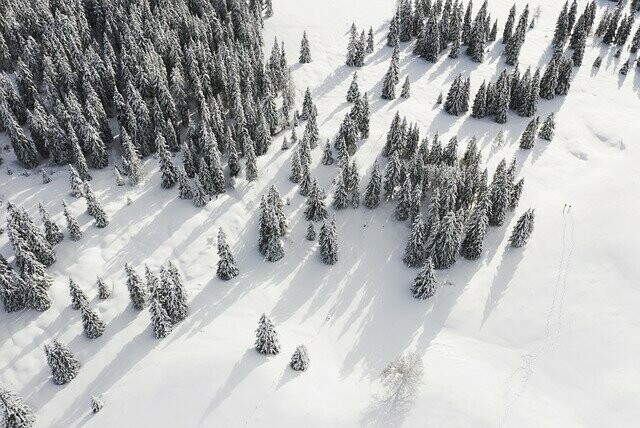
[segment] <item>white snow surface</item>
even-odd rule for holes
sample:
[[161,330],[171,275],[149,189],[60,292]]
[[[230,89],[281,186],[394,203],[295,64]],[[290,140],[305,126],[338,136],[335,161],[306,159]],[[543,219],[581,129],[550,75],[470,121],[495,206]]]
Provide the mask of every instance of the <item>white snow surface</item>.
[[[85,236],[78,243],[65,239],[56,249],[59,260],[48,269],[55,282],[51,290],[53,305],[47,312],[0,313],[0,382],[22,395],[38,414],[38,427],[241,426],[367,426],[511,427],[636,426],[640,417],[640,288],[640,231],[636,217],[640,209],[640,71],[633,66],[626,78],[618,74],[622,59],[612,58],[615,50],[590,39],[583,66],[576,69],[569,96],[539,102],[540,117],[556,111],[557,131],[553,142],[540,141],[528,152],[517,149],[517,140],[529,120],[510,113],[508,124],[446,115],[434,102],[458,73],[471,74],[473,96],[483,79],[495,79],[505,66],[501,42],[491,44],[485,64],[472,63],[462,52],[458,61],[443,57],[433,65],[411,55],[412,44],[401,44],[401,83],[408,74],[413,84],[410,100],[380,100],[381,82],[393,50],[385,45],[387,25],[395,4],[391,0],[274,0],[275,15],[265,21],[265,51],[268,56],[274,36],[285,42],[300,101],[308,85],[318,106],[321,141],[333,137],[350,105],[344,100],[354,69],[344,66],[349,27],[354,21],[360,30],[373,27],[377,47],[358,71],[361,92],[368,91],[372,110],[370,138],[362,143],[355,157],[366,185],[372,163],[380,151],[395,111],[420,124],[422,137],[439,131],[445,140],[457,133],[464,151],[467,139],[476,134],[490,173],[502,158],[518,158],[519,174],[526,182],[520,205],[502,228],[490,228],[480,261],[459,260],[452,269],[435,272],[442,285],[434,297],[424,302],[413,299],[408,289],[419,270],[406,267],[401,260],[411,225],[393,219],[394,202],[373,210],[349,209],[336,212],[340,262],[328,267],[319,260],[316,243],[305,241],[304,201],[288,178],[292,151],[280,151],[282,132],[259,162],[259,181],[239,183],[202,210],[177,197],[177,190],[161,190],[157,160],[146,159],[147,180],[138,188],[115,186],[112,168],[93,172],[92,186],[112,221],[106,229],[96,229],[83,204],[69,195],[67,169],[47,166],[54,181],[44,186],[38,173],[21,177],[22,169],[12,161],[12,176],[1,166],[0,199],[24,207],[36,217],[39,201],[45,205],[62,228],[62,195],[79,218]],[[130,308],[123,267],[130,262],[142,275],[145,263],[155,270],[171,259],[184,275],[190,297],[190,314],[165,340],[154,339],[147,312]],[[272,183],[292,202],[284,208],[291,226],[285,241],[286,258],[276,263],[264,262],[257,250],[258,201]],[[378,374],[396,355],[412,351],[422,357],[426,373],[413,403],[395,403],[385,399]],[[532,10],[541,5],[541,17],[522,49],[520,69],[545,65],[550,55],[549,44],[561,1],[531,0]],[[65,386],[53,385],[41,345],[55,337],[68,345],[83,365],[77,378]],[[69,308],[68,276],[77,281],[108,324],[104,335],[92,341],[83,336],[79,312]],[[223,226],[242,273],[228,283],[215,278],[217,228]],[[258,319],[263,312],[273,318],[283,350],[275,357],[260,356],[252,346]],[[506,242],[518,216],[529,207],[536,208],[535,231],[523,249],[510,249]],[[337,167],[320,165],[321,148],[313,152],[313,174],[330,194]],[[312,361],[307,372],[293,372],[287,363],[299,344],[306,344]],[[501,32],[512,0],[491,0],[489,6]],[[303,29],[309,34],[313,63],[303,65],[296,63]],[[98,301],[95,281],[97,273],[114,287],[111,298]],[[106,404],[99,414],[91,414],[91,396],[100,396]],[[491,143],[500,129],[506,131],[506,145],[497,148]],[[11,247],[4,233],[0,238],[0,252],[10,257]],[[605,55],[601,69],[590,68],[598,54]],[[599,1],[599,15],[611,2]],[[525,2],[518,0],[518,15]]]

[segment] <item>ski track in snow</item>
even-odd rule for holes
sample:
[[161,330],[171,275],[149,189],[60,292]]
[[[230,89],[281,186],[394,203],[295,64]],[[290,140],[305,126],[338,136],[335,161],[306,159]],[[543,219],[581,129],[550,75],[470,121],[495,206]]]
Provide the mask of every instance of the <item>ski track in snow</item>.
[[[534,371],[534,365],[539,359],[558,346],[562,324],[563,305],[566,292],[566,285],[570,263],[574,247],[574,221],[570,209],[566,213],[563,209],[563,224],[560,262],[551,305],[547,317],[543,344],[534,350],[521,356],[522,365],[514,370],[506,380],[505,405],[504,409],[497,426],[505,426],[511,410],[526,390],[527,385]],[[567,228],[569,224],[570,232],[567,236]],[[553,329],[555,334],[551,335]]]

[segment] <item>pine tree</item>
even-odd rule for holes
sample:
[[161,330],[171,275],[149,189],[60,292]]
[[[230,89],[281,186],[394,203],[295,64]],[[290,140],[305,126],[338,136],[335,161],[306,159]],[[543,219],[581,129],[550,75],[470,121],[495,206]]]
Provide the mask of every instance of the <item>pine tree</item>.
[[82,232],[78,223],[76,219],[70,211],[65,201],[63,201],[63,206],[64,214],[67,224],[67,228],[69,232],[69,236],[72,241],[76,241],[80,240],[82,236]]
[[488,211],[489,225],[494,226],[500,226],[503,224],[505,219],[510,197],[509,180],[506,169],[506,163],[503,159],[499,164],[494,174],[489,190],[489,207]]
[[407,176],[403,183],[399,196],[398,203],[395,210],[395,218],[400,221],[406,221],[409,217],[412,204],[412,187],[410,178]]
[[97,312],[90,308],[87,301],[81,306],[81,310],[83,329],[85,336],[89,339],[94,339],[102,335],[106,327],[106,325]]
[[424,223],[421,215],[419,212],[413,223],[410,237],[405,249],[403,260],[406,265],[410,267],[416,267],[423,263],[425,254],[426,232]]
[[101,276],[97,276],[97,280],[96,282],[98,290],[98,298],[102,300],[104,300],[110,297],[111,293],[111,291]]
[[352,80],[346,97],[346,101],[350,103],[353,103],[358,101],[360,97],[360,94],[358,84],[358,77],[357,72],[354,72]]
[[313,60],[311,58],[309,42],[307,36],[306,31],[304,31],[303,34],[301,42],[300,49],[299,62],[303,64],[309,63]]
[[298,371],[306,371],[308,368],[310,363],[307,348],[303,345],[299,345],[296,349],[291,359],[290,365],[293,370]]
[[410,97],[410,84],[409,77],[407,76],[404,83],[402,87],[401,94],[400,96],[405,99],[411,98]]
[[321,229],[319,239],[321,260],[326,264],[332,265],[338,262],[338,251],[337,234],[335,218],[329,224],[325,221]]
[[394,50],[391,60],[389,68],[384,78],[381,97],[384,99],[391,100],[396,99],[395,90],[399,80],[399,51],[397,47]]
[[483,81],[474,99],[471,116],[479,119],[487,116],[487,104],[486,83],[487,82]]
[[221,227],[218,234],[218,252],[219,260],[217,266],[217,275],[220,279],[229,280],[235,277],[240,273],[230,249],[229,245],[226,241],[226,237]]
[[327,141],[323,150],[323,155],[321,161],[323,165],[331,165],[335,162],[333,157],[330,143]]
[[446,269],[450,267],[455,263],[461,240],[461,233],[459,221],[455,212],[452,211],[445,214],[434,233],[432,241],[432,246],[428,249],[429,255],[433,260],[434,267],[437,269]]
[[324,201],[324,191],[321,189],[319,187],[316,180],[314,180],[307,198],[305,211],[304,212],[306,220],[315,222],[323,220],[327,218],[327,212]]
[[42,312],[48,310],[51,306],[52,302],[47,290],[50,288],[52,281],[46,271],[45,267],[28,251],[24,256],[22,271],[22,278],[24,281],[25,307]]
[[192,188],[189,182],[185,172],[183,166],[179,166],[177,171],[178,175],[179,193],[179,199],[193,199],[194,195],[193,194]]
[[540,128],[539,137],[550,142],[553,138],[555,133],[555,116],[552,112],[545,120]]
[[189,311],[188,298],[187,292],[183,282],[182,276],[175,265],[170,260],[166,269],[163,267],[161,270],[161,279],[163,290],[168,290],[168,303],[166,309],[172,323],[175,324],[183,320],[187,317]]
[[337,210],[346,208],[348,205],[348,199],[347,184],[344,179],[344,173],[341,171],[338,175],[336,182],[336,186],[332,203],[332,206]]
[[83,305],[88,305],[88,298],[85,293],[81,290],[75,281],[70,278],[69,280],[69,284],[71,300],[71,305],[72,309],[77,310],[81,309]]
[[488,201],[483,198],[475,207],[469,222],[464,239],[462,242],[461,247],[460,254],[467,259],[472,260],[476,260],[481,256],[483,249],[483,243],[488,224],[487,207],[488,209]]
[[373,53],[374,51],[374,36],[372,27],[370,27],[370,28],[367,35],[366,52],[369,53]]
[[63,241],[64,237],[60,229],[56,223],[51,219],[48,213],[44,207],[39,203],[39,210],[41,214],[45,229],[45,236],[50,245],[56,245]]
[[257,180],[258,176],[257,161],[255,152],[252,144],[248,144],[245,148],[246,159],[245,170],[245,174],[247,181],[253,181]]
[[142,310],[147,305],[148,295],[148,291],[137,272],[127,264],[125,264],[125,270],[127,277],[127,287],[132,305],[137,310]]
[[262,314],[256,332],[256,338],[255,345],[258,352],[267,355],[277,355],[280,351],[280,345],[276,331],[272,322],[265,314]]
[[509,241],[511,246],[515,248],[521,247],[525,245],[529,239],[534,227],[534,209],[529,209],[520,217],[515,226],[510,237]]
[[309,241],[315,241],[316,237],[316,232],[314,227],[313,222],[309,222],[308,229],[307,227],[306,239]]
[[80,363],[66,346],[60,343],[57,339],[53,339],[50,343],[44,345],[44,349],[47,361],[48,364],[51,370],[53,382],[58,385],[67,384],[77,376],[80,368]]
[[70,177],[69,177],[71,189],[71,193],[74,197],[79,198],[85,195],[83,190],[84,186],[83,181],[80,176],[76,170],[73,166],[69,165],[69,171]]
[[0,420],[4,421],[4,427],[9,428],[32,428],[36,422],[36,416],[30,407],[18,396],[7,389],[0,387],[0,408],[2,408],[2,412]]
[[530,121],[522,135],[520,140],[519,147],[522,149],[529,149],[533,148],[539,124],[539,118],[537,117]]
[[26,305],[25,287],[26,287],[25,281],[14,271],[4,257],[0,254],[0,301],[2,301],[5,311],[9,313],[25,309]]
[[171,333],[173,326],[172,321],[156,293],[155,294],[152,290],[149,308],[151,323],[155,337],[159,339],[167,337]]
[[437,289],[437,283],[435,278],[434,267],[432,260],[428,258],[419,274],[415,279],[411,291],[414,297],[417,299],[425,300],[434,295]]
[[156,139],[155,143],[158,148],[159,159],[161,174],[161,187],[165,189],[171,188],[177,181],[177,171],[170,157],[170,154],[167,148],[165,140],[163,136],[159,134]]
[[524,186],[524,178],[522,178],[512,186],[512,188],[509,200],[509,204],[508,209],[513,212],[517,208]]

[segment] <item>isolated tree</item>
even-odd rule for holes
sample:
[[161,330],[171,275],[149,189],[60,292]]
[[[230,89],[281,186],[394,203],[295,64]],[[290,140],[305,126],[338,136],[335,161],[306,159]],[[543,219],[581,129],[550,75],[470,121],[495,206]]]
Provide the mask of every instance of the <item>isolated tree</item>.
[[147,305],[148,297],[148,292],[141,278],[135,270],[127,264],[125,264],[125,270],[127,277],[126,283],[132,305],[137,310],[142,310]]
[[96,283],[98,290],[98,298],[102,300],[104,300],[110,297],[111,293],[111,291],[102,277],[98,276],[97,275],[97,279]]
[[515,226],[510,237],[509,241],[511,246],[517,248],[521,247],[525,245],[529,239],[534,227],[534,209],[529,209],[520,217]]
[[78,223],[74,215],[70,211],[65,201],[63,201],[63,208],[64,214],[67,224],[67,228],[69,232],[69,236],[72,241],[76,241],[80,240],[82,236],[82,232]]
[[276,331],[272,322],[265,314],[262,314],[256,332],[256,338],[255,345],[258,352],[267,355],[277,355],[280,351],[280,345]]
[[216,273],[219,278],[225,280],[229,280],[235,277],[239,274],[239,270],[229,246],[226,240],[226,236],[220,227],[218,234],[218,254],[219,258],[217,266],[217,271]]
[[312,60],[310,52],[310,47],[306,32],[304,30],[303,34],[300,47],[299,62],[303,64],[310,63]]
[[424,369],[421,357],[414,353],[409,353],[397,357],[384,368],[381,374],[381,381],[387,390],[390,399],[398,401],[412,400],[416,393],[423,376]]
[[102,335],[106,327],[106,325],[97,312],[90,308],[87,302],[81,306],[81,310],[83,329],[85,336],[89,339],[94,339]]
[[308,369],[310,362],[307,349],[304,345],[299,345],[296,349],[291,359],[290,365],[293,370],[298,371],[305,371]]
[[326,221],[322,225],[319,238],[321,260],[326,264],[332,265],[338,262],[338,251],[337,234],[335,218],[328,225]]
[[0,420],[4,422],[4,427],[9,428],[31,428],[36,422],[36,417],[33,411],[22,399],[22,398],[5,388],[0,387]]
[[80,364],[78,361],[68,348],[56,339],[54,339],[49,343],[44,345],[44,349],[47,361],[48,364],[51,370],[53,382],[58,385],[62,385],[68,383],[76,377],[80,368]]
[[550,142],[553,138],[555,133],[555,116],[552,112],[545,120],[540,128],[539,137]]
[[424,300],[434,295],[437,289],[437,284],[435,276],[433,262],[429,257],[424,264],[424,265],[417,277],[415,278],[414,283],[411,289],[413,296],[417,299]]

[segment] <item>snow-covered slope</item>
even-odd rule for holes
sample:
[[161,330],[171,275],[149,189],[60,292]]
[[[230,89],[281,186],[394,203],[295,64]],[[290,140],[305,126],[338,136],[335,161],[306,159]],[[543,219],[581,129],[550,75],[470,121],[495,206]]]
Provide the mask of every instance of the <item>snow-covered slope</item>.
[[[473,94],[484,79],[494,79],[505,67],[501,43],[492,44],[486,62],[479,65],[465,57],[429,64],[411,54],[411,44],[401,45],[401,82],[407,74],[412,82],[412,98],[384,101],[378,97],[392,51],[383,43],[394,3],[390,0],[274,0],[275,15],[265,22],[266,52],[275,36],[286,44],[300,103],[308,85],[318,106],[321,141],[333,137],[349,107],[344,98],[354,70],[343,64],[350,24],[375,30],[376,48],[359,71],[360,90],[369,92],[372,113],[370,137],[354,156],[366,180],[396,110],[421,125],[422,135],[458,136],[463,149],[469,136],[477,135],[489,170],[515,154],[526,185],[519,209],[502,228],[490,228],[483,257],[475,263],[460,259],[452,269],[436,272],[442,288],[429,301],[414,300],[408,290],[418,270],[407,268],[401,260],[410,227],[393,219],[393,203],[372,211],[363,208],[338,212],[339,262],[330,268],[319,261],[316,244],[305,241],[304,199],[288,179],[290,151],[279,151],[282,133],[259,161],[260,175],[256,183],[239,180],[236,187],[201,209],[177,198],[177,192],[160,190],[157,161],[146,160],[147,181],[139,188],[113,186],[112,170],[95,172],[92,185],[112,220],[106,230],[93,227],[81,201],[66,197],[86,233],[80,242],[63,241],[57,248],[58,260],[49,270],[54,279],[52,308],[45,312],[0,313],[0,382],[19,392],[39,415],[39,426],[343,426],[368,425],[445,426],[635,426],[640,416],[640,364],[639,266],[640,232],[635,217],[640,208],[640,71],[634,69],[624,78],[617,73],[621,61],[591,39],[581,68],[576,69],[569,96],[539,102],[540,117],[556,111],[558,133],[551,144],[539,139],[531,152],[517,150],[517,141],[528,120],[511,114],[503,128],[492,121],[445,115],[434,103],[458,73],[470,74]],[[124,263],[156,269],[171,259],[186,277],[192,312],[165,340],[152,337],[148,313],[131,310],[124,281]],[[6,175],[5,167],[1,172],[0,198],[35,212],[41,201],[62,225],[60,195],[68,194],[67,170],[53,168],[53,182],[43,185],[39,176]],[[259,198],[272,183],[292,202],[284,208],[290,223],[283,261],[263,262],[256,248]],[[380,395],[379,372],[391,359],[408,350],[422,355],[426,373],[414,404],[393,407]],[[111,299],[93,302],[109,325],[103,337],[91,341],[83,337],[79,313],[70,309],[67,283],[69,275],[94,297],[96,273],[114,285]],[[545,65],[551,52],[547,49],[561,3],[550,0],[530,1],[542,7],[539,23],[529,32],[520,57],[521,67]],[[68,345],[83,365],[77,378],[63,388],[52,383],[41,345],[55,336]],[[273,318],[284,350],[276,357],[264,357],[253,350],[254,330],[263,311]],[[227,283],[215,278],[217,228],[224,227],[242,273]],[[529,207],[536,208],[536,230],[523,249],[507,248],[508,235],[519,214]],[[308,372],[297,374],[287,364],[298,344],[306,344],[312,360]],[[313,152],[313,174],[329,192],[337,168],[319,164],[321,150]],[[302,65],[296,62],[302,30],[308,31],[313,63]],[[491,0],[489,7],[502,27],[512,1]],[[91,395],[103,395],[106,407],[97,415],[90,414]],[[507,133],[504,148],[491,144],[501,128]],[[606,55],[600,70],[589,66],[600,53]],[[10,254],[11,246],[2,234],[0,252]]]

